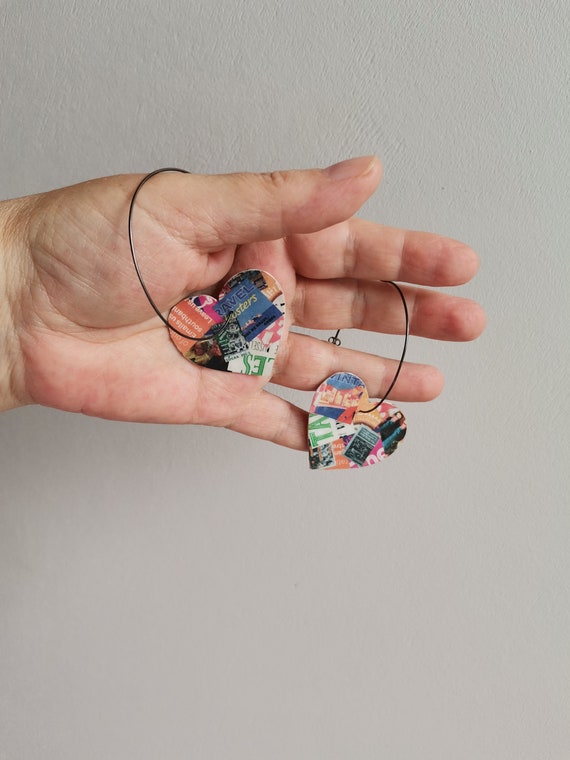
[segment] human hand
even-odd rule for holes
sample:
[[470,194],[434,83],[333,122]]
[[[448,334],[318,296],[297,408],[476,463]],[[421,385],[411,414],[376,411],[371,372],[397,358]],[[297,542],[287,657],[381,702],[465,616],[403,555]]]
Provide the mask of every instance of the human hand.
[[[168,331],[152,311],[140,287],[130,258],[126,221],[130,198],[141,177],[126,175],[95,180],[75,186],[0,204],[0,247],[5,271],[0,283],[4,290],[1,342],[6,373],[0,379],[0,409],[32,403],[118,420],[216,425],[299,449],[306,448],[307,413],[264,389],[265,378],[204,369],[183,359],[168,338]],[[366,157],[321,170],[214,176],[169,173],[158,175],[140,193],[135,211],[134,232],[140,266],[154,301],[165,311],[190,292],[204,292],[237,271],[250,268],[267,270],[280,282],[287,300],[287,323],[315,329],[355,328],[390,333],[403,332],[404,322],[399,294],[378,280],[396,280],[410,284],[403,287],[410,313],[410,333],[434,339],[458,341],[474,339],[484,328],[484,313],[474,302],[425,288],[461,285],[477,272],[477,256],[464,244],[429,233],[405,232],[352,217],[380,183],[381,169],[378,159]],[[271,382],[302,390],[315,390],[322,380],[335,371],[349,370],[364,379],[372,396],[380,396],[392,379],[398,363],[285,330]],[[426,401],[439,394],[444,380],[436,368],[406,362],[391,395],[392,400]]]

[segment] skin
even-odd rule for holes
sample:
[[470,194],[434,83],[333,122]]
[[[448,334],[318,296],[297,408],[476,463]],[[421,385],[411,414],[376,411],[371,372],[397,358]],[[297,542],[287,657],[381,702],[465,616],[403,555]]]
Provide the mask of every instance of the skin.
[[[0,204],[0,410],[33,403],[116,420],[221,426],[293,448],[306,449],[307,413],[263,388],[267,379],[203,369],[183,359],[170,341],[165,327],[150,308],[134,272],[128,244],[126,219],[131,196],[142,176],[123,174]],[[212,292],[233,273],[250,267],[269,270],[283,286],[288,306],[288,326],[331,330],[350,327],[384,333],[403,333],[403,307],[396,291],[378,280],[398,280],[403,286],[410,313],[410,334],[441,340],[460,341],[475,339],[484,328],[485,316],[478,303],[431,289],[463,284],[472,278],[478,269],[478,257],[467,245],[438,235],[394,229],[353,217],[376,189],[381,177],[381,165],[376,157],[363,157],[323,170],[208,176],[171,173],[155,176],[138,195],[133,224],[137,254],[147,287],[163,313],[190,292]],[[365,379],[371,397],[381,395],[397,368],[395,361],[333,345],[313,337],[287,332],[282,340],[271,381],[285,387],[313,391],[328,374],[346,369]],[[427,401],[440,394],[444,379],[434,366],[405,363],[390,400]]]

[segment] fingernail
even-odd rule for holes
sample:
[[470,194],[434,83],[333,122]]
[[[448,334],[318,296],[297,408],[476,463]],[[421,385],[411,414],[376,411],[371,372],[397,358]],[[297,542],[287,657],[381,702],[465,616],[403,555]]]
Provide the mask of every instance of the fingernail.
[[349,159],[335,164],[323,170],[329,178],[335,181],[344,180],[364,175],[370,170],[376,159],[374,155]]

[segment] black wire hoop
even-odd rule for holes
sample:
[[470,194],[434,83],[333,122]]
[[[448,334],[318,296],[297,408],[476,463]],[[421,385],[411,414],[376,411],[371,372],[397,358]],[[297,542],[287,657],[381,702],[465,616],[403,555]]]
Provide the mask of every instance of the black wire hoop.
[[[146,285],[140,269],[135,249],[133,230],[133,215],[136,202],[139,193],[146,183],[158,174],[172,172],[184,174],[191,174],[188,170],[172,167],[166,167],[155,170],[144,176],[135,189],[131,198],[128,215],[128,236],[131,255],[134,267],[139,281],[146,298],[156,314],[169,330],[184,338],[192,340],[201,340],[204,336],[194,336],[182,332],[175,327],[165,318],[152,297]],[[361,413],[370,413],[376,410],[386,400],[397,381],[404,363],[406,354],[409,334],[409,313],[407,303],[403,292],[399,285],[393,281],[383,280],[382,283],[391,285],[397,290],[404,308],[405,318],[405,331],[403,348],[396,372],[387,390],[381,400],[367,410],[361,410]],[[328,338],[328,342],[337,346],[342,345],[339,336],[341,330],[337,329],[335,335]]]
[[[405,326],[403,350],[393,379],[383,397],[374,405],[369,409],[359,411],[364,414],[370,413],[379,408],[386,400],[397,381],[403,366],[406,354],[409,334],[409,312],[406,300],[403,292],[400,286],[393,281],[383,280],[380,282],[393,286],[398,292],[404,308],[405,318]],[[328,338],[328,342],[337,346],[342,345],[339,336],[341,330],[339,328],[334,335]]]
[[137,197],[144,185],[155,176],[162,173],[173,172],[185,174],[192,173],[183,169],[171,167],[165,167],[154,171],[144,176],[135,189],[131,198],[128,215],[128,236],[131,255],[134,267],[141,286],[146,297],[149,303],[159,318],[171,331],[184,338],[192,340],[201,340],[204,336],[195,336],[184,333],[175,327],[165,318],[153,299],[144,281],[138,262],[135,250],[133,231],[133,214]]

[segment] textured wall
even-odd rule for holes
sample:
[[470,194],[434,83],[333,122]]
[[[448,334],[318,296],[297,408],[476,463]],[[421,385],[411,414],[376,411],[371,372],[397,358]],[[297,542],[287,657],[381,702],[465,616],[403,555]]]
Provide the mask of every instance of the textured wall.
[[[0,197],[26,194],[109,173],[149,170],[169,163],[204,172],[323,165],[347,156],[377,151],[385,163],[384,184],[362,213],[389,224],[440,231],[470,242],[482,255],[482,272],[463,292],[484,302],[490,319],[486,334],[472,345],[439,345],[413,338],[409,358],[438,364],[447,376],[447,389],[435,403],[405,406],[410,428],[405,447],[379,469],[331,475],[307,471],[305,456],[218,430],[117,424],[32,407],[5,413],[0,420],[0,759],[150,758],[353,758],[562,760],[570,756],[570,619],[568,390],[569,95],[570,26],[566,0],[508,2],[377,0],[338,1],[202,0],[75,2],[0,1]],[[398,341],[355,335],[353,344],[397,356]]]

